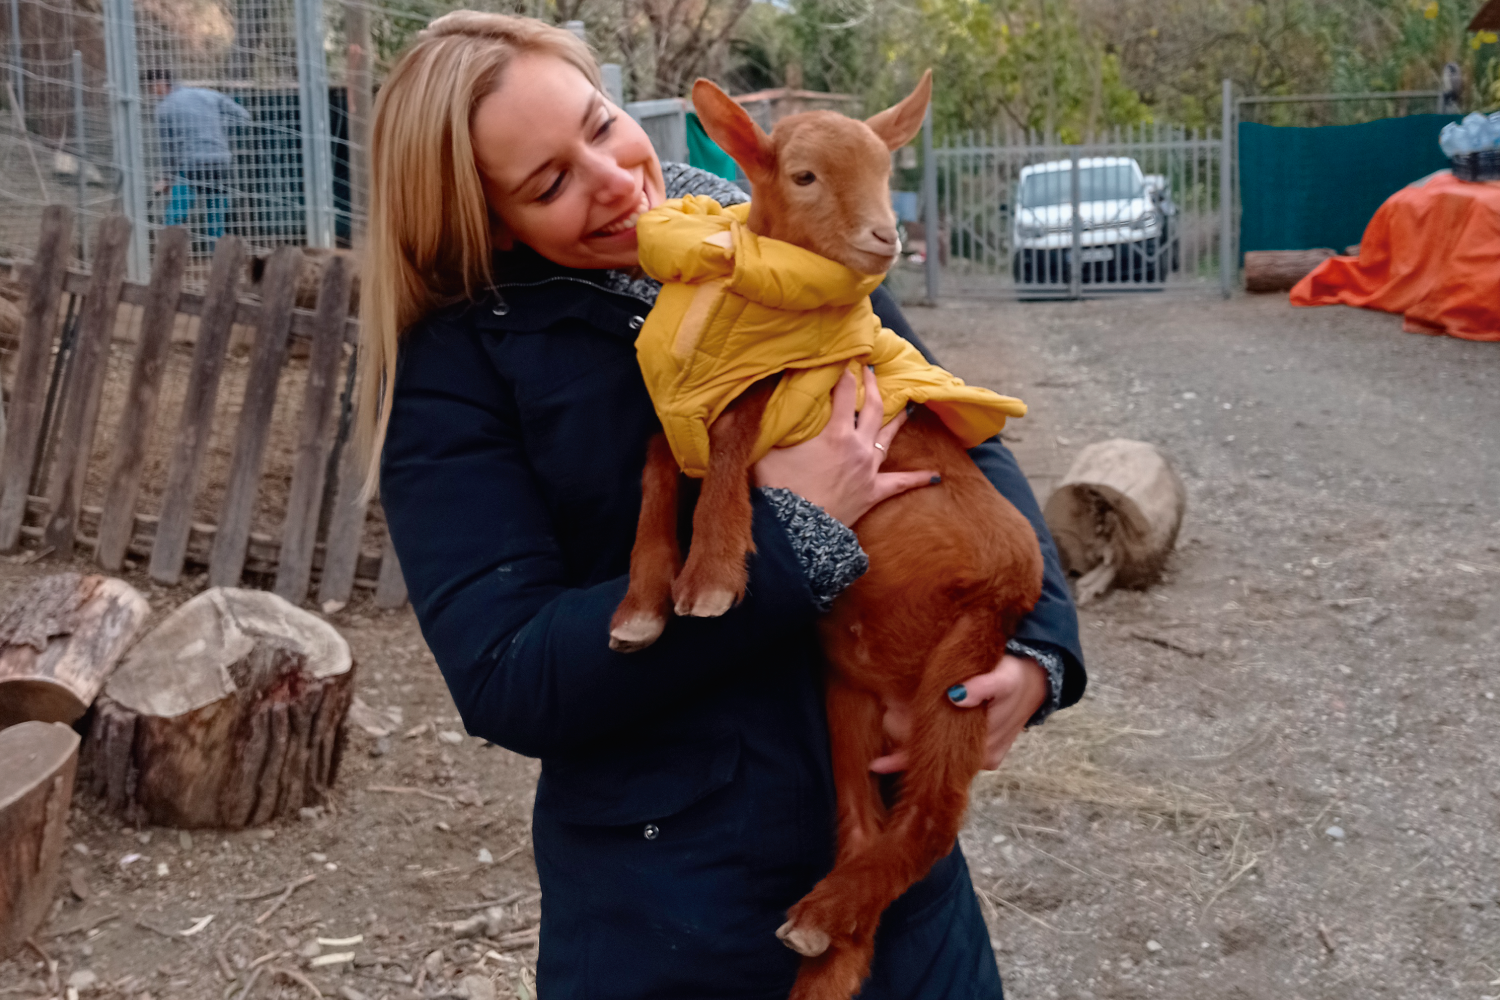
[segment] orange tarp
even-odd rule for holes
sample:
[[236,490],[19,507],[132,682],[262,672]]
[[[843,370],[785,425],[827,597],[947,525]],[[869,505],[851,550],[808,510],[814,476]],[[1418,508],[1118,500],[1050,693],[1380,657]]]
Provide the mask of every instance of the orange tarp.
[[1450,335],[1468,340],[1500,341],[1500,182],[1475,183],[1459,181],[1446,171],[1398,191],[1379,208],[1365,231],[1357,257],[1333,257],[1322,263],[1293,288],[1289,301],[1300,306],[1343,304],[1404,314],[1407,331]]

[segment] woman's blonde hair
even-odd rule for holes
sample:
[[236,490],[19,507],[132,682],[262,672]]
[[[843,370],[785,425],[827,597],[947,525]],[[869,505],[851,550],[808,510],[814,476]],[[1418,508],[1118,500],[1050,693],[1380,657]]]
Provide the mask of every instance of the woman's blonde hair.
[[435,307],[476,296],[493,283],[491,220],[469,136],[472,115],[479,102],[498,87],[504,70],[517,55],[537,53],[558,57],[580,70],[598,88],[599,70],[586,44],[567,31],[530,18],[458,10],[433,21],[403,55],[382,87],[375,105],[370,148],[371,197],[362,279],[357,448],[368,459],[365,492],[372,493],[378,481],[379,457],[390,418],[400,335]]

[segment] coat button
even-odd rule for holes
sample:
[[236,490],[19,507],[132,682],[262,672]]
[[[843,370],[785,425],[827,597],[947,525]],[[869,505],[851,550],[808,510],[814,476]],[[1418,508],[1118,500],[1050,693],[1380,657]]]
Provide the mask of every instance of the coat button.
[[643,833],[646,840],[656,840],[660,832],[658,827],[654,824],[645,824]]
[[632,317],[627,323],[631,331],[639,331],[645,322],[645,318],[638,315]]
[[493,308],[493,314],[499,316],[506,316],[510,310],[510,306],[506,302],[502,300]]

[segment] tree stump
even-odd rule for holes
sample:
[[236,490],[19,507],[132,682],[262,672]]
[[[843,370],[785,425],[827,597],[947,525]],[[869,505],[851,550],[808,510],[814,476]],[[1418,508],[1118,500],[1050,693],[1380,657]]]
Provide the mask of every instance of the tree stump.
[[330,625],[271,593],[216,587],[188,601],[137,643],[100,695],[88,752],[91,786],[113,810],[155,825],[238,829],[296,813],[301,807],[323,804],[337,772],[343,745],[343,723],[352,698],[353,663],[347,643]]
[[23,592],[19,599],[0,614],[0,729],[28,720],[71,724],[83,715],[146,620],[151,608],[145,598],[125,581],[101,576],[66,573],[45,577]]
[[1158,579],[1176,539],[1185,508],[1185,493],[1181,480],[1161,452],[1145,442],[1115,439],[1085,447],[1046,504],[1043,514],[1059,549],[1065,571],[1077,578],[1076,597],[1080,606],[1113,586],[1144,588]]
[[1245,285],[1247,292],[1260,293],[1289,291],[1303,278],[1325,260],[1335,255],[1333,250],[1324,248],[1315,250],[1252,251],[1245,254],[1244,267]]
[[69,726],[30,720],[0,732],[0,803],[0,961],[17,951],[44,921],[53,902],[78,759],[79,738]]

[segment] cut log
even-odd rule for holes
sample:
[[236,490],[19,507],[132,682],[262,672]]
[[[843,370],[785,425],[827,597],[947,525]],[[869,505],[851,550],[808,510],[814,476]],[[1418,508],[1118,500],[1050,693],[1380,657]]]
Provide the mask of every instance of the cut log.
[[1059,550],[1064,569],[1076,579],[1076,598],[1080,605],[1105,592],[1112,585],[1141,589],[1157,581],[1175,542],[1185,509],[1185,490],[1174,469],[1158,449],[1145,442],[1115,439],[1085,447],[1045,506],[1044,516]]
[[67,820],[77,766],[79,738],[67,725],[32,721],[0,731],[0,760],[6,763],[0,771],[0,961],[17,952],[44,921],[53,902],[59,872],[62,849],[67,838]]
[[30,587],[8,608],[0,613],[0,729],[30,720],[71,724],[84,714],[147,619],[150,609],[147,600],[130,585],[119,579],[66,573],[45,577]]
[[322,805],[335,778],[342,750],[344,721],[352,696],[353,663],[347,643],[329,624],[270,593],[215,587],[187,602],[139,641],[110,680],[99,699],[88,754],[93,789],[115,810],[134,820],[182,828],[244,828],[296,813],[301,807]]
[[1288,291],[1325,260],[1335,255],[1334,250],[1324,248],[1311,250],[1265,251],[1253,251],[1245,254],[1244,269],[1246,291],[1254,293],[1282,292]]

